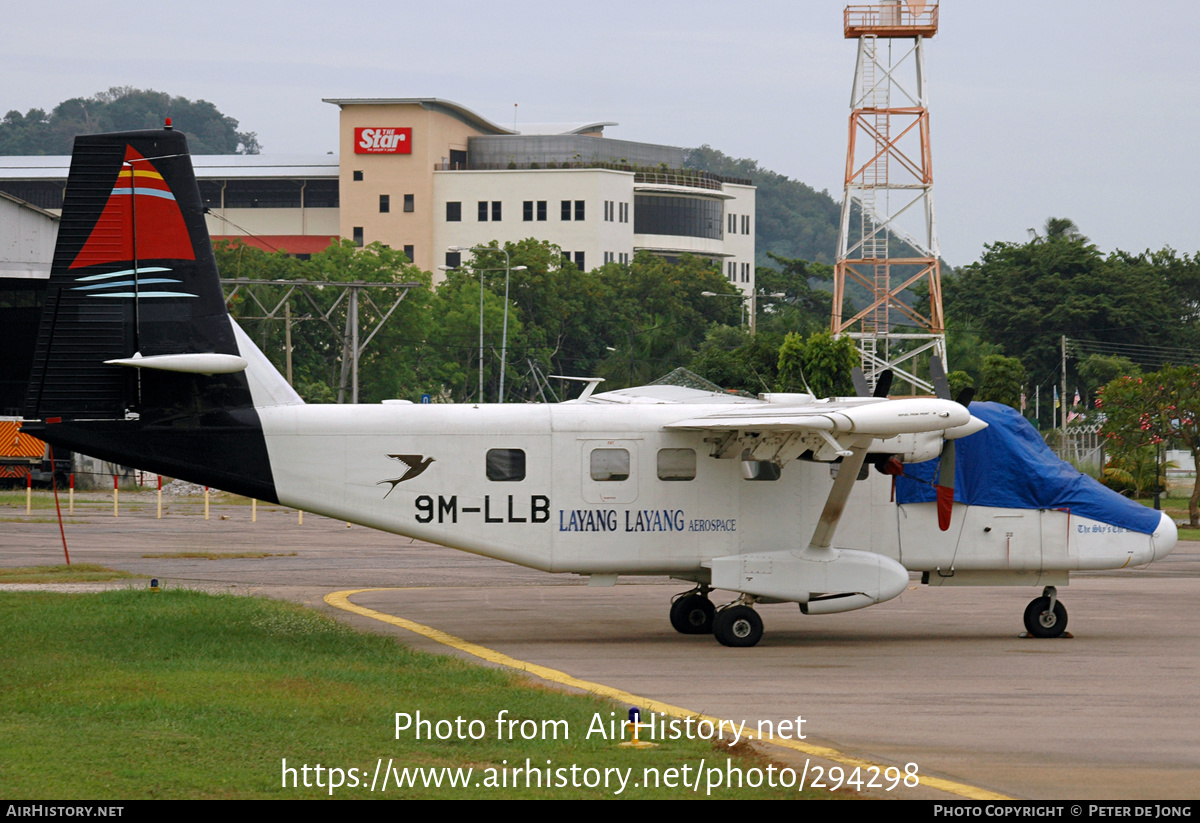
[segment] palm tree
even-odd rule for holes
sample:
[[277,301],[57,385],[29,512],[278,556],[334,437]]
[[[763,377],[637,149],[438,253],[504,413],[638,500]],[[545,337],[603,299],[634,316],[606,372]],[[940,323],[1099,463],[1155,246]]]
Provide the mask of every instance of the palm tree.
[[1152,493],[1157,489],[1165,490],[1167,482],[1166,470],[1178,467],[1175,461],[1166,461],[1160,464],[1155,446],[1144,446],[1127,452],[1113,455],[1104,469],[1102,477],[1105,484],[1117,491],[1130,492],[1135,499],[1141,497],[1144,493]]
[[1069,218],[1048,217],[1043,227],[1043,234],[1039,234],[1035,228],[1027,229],[1034,242],[1044,242],[1056,239],[1062,239],[1070,241],[1080,241],[1084,243],[1088,243],[1088,238],[1081,233],[1077,224]]

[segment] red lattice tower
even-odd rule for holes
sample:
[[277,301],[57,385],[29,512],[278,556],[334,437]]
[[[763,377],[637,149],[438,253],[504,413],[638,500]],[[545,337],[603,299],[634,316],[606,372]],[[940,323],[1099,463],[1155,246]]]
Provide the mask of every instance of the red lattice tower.
[[[915,375],[920,358],[939,357],[945,366],[945,333],[942,306],[939,254],[932,198],[933,185],[923,43],[938,30],[938,4],[895,0],[874,5],[845,7],[845,38],[859,41],[852,97],[844,192],[835,275],[832,327],[835,336],[848,335],[858,341],[864,371],[873,387],[879,373],[888,368],[916,389],[932,390],[931,384]],[[847,295],[864,306],[857,310],[843,311]],[[916,297],[924,288],[928,297]]]

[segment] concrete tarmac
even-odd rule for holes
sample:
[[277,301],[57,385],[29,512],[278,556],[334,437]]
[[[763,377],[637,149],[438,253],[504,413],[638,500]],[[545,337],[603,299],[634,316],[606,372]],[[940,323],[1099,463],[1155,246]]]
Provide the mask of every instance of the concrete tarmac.
[[[877,607],[840,615],[806,617],[792,604],[760,607],[767,633],[755,649],[728,649],[708,637],[679,636],[666,620],[670,597],[688,586],[662,579],[623,578],[615,588],[590,588],[574,576],[549,575],[309,515],[300,527],[294,511],[262,506],[252,524],[249,505],[215,505],[207,522],[196,500],[169,500],[166,519],[155,520],[153,496],[123,496],[123,514],[116,519],[100,497],[81,504],[65,526],[72,558],[162,578],[166,584],[236,590],[295,600],[323,609],[325,594],[346,589],[387,588],[353,595],[352,603],[425,624],[524,661],[697,712],[755,725],[803,717],[806,741],[884,766],[917,763],[920,772],[1021,799],[1196,799],[1200,789],[1200,544],[1184,542],[1167,560],[1146,569],[1076,575],[1059,594],[1069,612],[1069,639],[1035,640],[1022,637],[1021,611],[1038,591],[1022,588],[927,588],[914,583],[898,599]],[[0,509],[0,566],[62,563],[62,548],[53,512],[8,509]],[[330,610],[355,626],[395,635],[406,644],[446,653],[446,647],[413,633],[363,617]],[[183,551],[278,553],[263,559],[181,559]],[[922,788],[890,796],[953,799],[953,795]],[[800,755],[760,745],[777,762],[796,763]]]

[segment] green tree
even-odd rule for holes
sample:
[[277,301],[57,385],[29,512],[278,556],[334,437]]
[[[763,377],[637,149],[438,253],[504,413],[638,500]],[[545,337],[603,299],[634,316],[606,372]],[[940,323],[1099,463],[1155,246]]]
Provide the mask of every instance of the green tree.
[[713,325],[687,368],[691,371],[726,389],[742,391],[752,394],[772,391],[777,381],[779,349],[784,339],[783,335],[760,331],[753,336],[743,329],[722,325]]
[[[429,321],[429,275],[408,263],[404,254],[376,243],[360,249],[351,241],[345,239],[306,261],[236,243],[214,243],[214,252],[219,272],[224,276],[273,281],[304,280],[339,282],[391,283],[414,282],[420,286],[411,289],[362,352],[359,364],[360,402],[375,402],[390,398],[413,398],[421,392],[415,368]],[[349,386],[348,364],[342,362],[345,311],[349,301],[338,289],[309,289],[292,295],[293,383],[300,395],[310,402],[325,402],[341,393],[348,398]],[[283,373],[286,361],[285,331],[281,313],[273,320],[255,320],[283,299],[287,286],[269,282],[248,289],[242,288],[230,304],[231,312],[277,368]],[[359,343],[378,325],[399,295],[398,289],[366,288],[359,292],[359,326],[365,331]]]
[[1035,229],[1029,229],[1029,233],[1035,241],[1059,239],[1087,242],[1087,238],[1083,236],[1077,224],[1069,218],[1062,218],[1048,217],[1043,226],[1043,234],[1039,234]]
[[957,398],[964,389],[975,387],[975,380],[968,372],[961,370],[955,370],[947,374],[947,379],[950,389],[951,397]]
[[1026,381],[1026,369],[1018,358],[999,355],[990,355],[985,358],[978,392],[978,400],[998,402],[1019,409],[1022,389]]
[[[506,396],[531,398],[540,397],[535,383],[527,380],[530,362],[546,374],[586,375],[594,373],[595,366],[607,353],[608,335],[602,330],[613,322],[613,295],[609,284],[592,272],[581,272],[554,244],[531,238],[502,246],[513,268],[526,267],[510,272],[508,292],[515,313],[510,314],[509,364],[519,364],[517,369],[506,372]],[[499,245],[493,241],[487,249],[477,249],[464,268],[477,278],[481,272],[490,291],[502,300],[505,293],[506,258]],[[497,352],[500,347],[501,326],[486,324],[487,333],[495,333]],[[518,318],[523,326],[522,334],[514,335],[511,330],[512,318]]]
[[[1166,366],[1158,372],[1137,376],[1124,376],[1108,383],[1097,402],[1106,417],[1101,431],[1112,453],[1121,458],[1148,446],[1155,446],[1171,441],[1189,450],[1195,462],[1200,458],[1200,365],[1187,367]],[[1200,475],[1198,475],[1189,502],[1190,524],[1200,528]]]
[[[544,375],[605,376],[607,390],[646,383],[690,362],[713,324],[737,324],[740,303],[735,299],[712,299],[702,295],[706,291],[734,296],[738,294],[711,263],[685,255],[677,263],[643,252],[626,264],[611,263],[583,273],[552,244],[532,239],[503,245],[493,243],[475,250],[463,268],[473,279],[482,274],[487,289],[503,303],[506,259],[512,266],[507,289],[511,300],[505,394],[508,399],[541,400],[540,382],[532,377],[534,367]],[[485,333],[489,349],[501,350],[501,324],[485,318]],[[451,383],[460,388],[449,392],[455,397],[466,389],[466,372],[479,372],[460,367]],[[463,359],[475,362],[468,352],[477,350],[477,340],[473,347],[461,342]],[[473,292],[477,317],[479,292]],[[452,287],[450,278],[438,289]],[[477,320],[469,325],[478,334]]]
[[[355,282],[387,284],[416,283],[417,287],[408,290],[403,300],[384,322],[384,317],[399,296],[398,289],[364,288],[359,293],[358,315],[361,332],[360,346],[366,343],[365,336],[378,326],[379,330],[366,346],[359,358],[359,402],[376,402],[389,398],[416,399],[420,392],[414,352],[426,338],[430,320],[428,307],[433,295],[429,288],[431,276],[410,263],[404,253],[376,242],[360,248],[351,240],[344,239],[310,258],[307,268],[310,279],[334,282]],[[344,388],[348,401],[349,381],[347,367],[339,358],[335,387]],[[335,289],[322,290],[320,300],[332,302],[337,299]]]
[[1173,461],[1161,464],[1158,449],[1153,446],[1144,446],[1136,449],[1114,451],[1103,469],[1102,482],[1107,486],[1119,492],[1128,492],[1136,499],[1147,493],[1154,493],[1165,491],[1167,478],[1166,471],[1168,464],[1173,467]]
[[985,359],[990,355],[1001,354],[1000,346],[983,339],[978,332],[970,330],[949,330],[947,334],[947,360],[957,370],[971,375],[973,379],[972,385],[976,384],[982,372]]
[[[484,339],[483,360],[484,397],[479,397],[480,286],[478,274],[465,270],[451,271],[435,292],[429,306],[429,320],[426,338],[413,353],[418,358],[415,366],[422,389],[433,395],[455,402],[479,401],[496,402],[498,398],[504,312],[503,298],[485,286],[482,294]],[[524,352],[524,328],[519,310],[510,304],[508,335],[518,355]],[[506,370],[506,395],[511,396],[509,375],[519,373],[520,360],[511,359]]]
[[[642,385],[692,360],[695,351],[704,341],[709,328],[715,323],[740,324],[740,301],[735,290],[713,264],[685,254],[676,263],[641,251],[627,264],[610,263],[593,272],[611,296],[607,326],[593,329],[610,351],[597,367],[598,374],[613,382],[611,387]],[[730,298],[705,296],[705,291],[720,295],[729,294]]]
[[761,295],[784,294],[782,299],[759,297],[758,331],[783,333],[796,332],[805,336],[830,327],[834,267],[823,263],[783,257],[772,252],[766,252],[774,266],[760,266],[756,268],[756,287]]
[[0,155],[26,155],[54,153],[49,151],[53,139],[49,117],[43,109],[33,108],[23,115],[18,111],[11,109],[0,123]]
[[1086,396],[1094,396],[1098,390],[1119,377],[1123,376],[1140,374],[1141,369],[1127,357],[1093,354],[1079,361],[1076,368]]
[[850,371],[861,362],[852,338],[844,337],[835,340],[828,330],[812,334],[806,340],[795,333],[788,334],[779,351],[777,389],[782,392],[802,392],[811,391],[817,397],[851,396],[855,393]]
[[172,119],[174,128],[187,133],[192,154],[257,154],[261,150],[255,132],[238,132],[238,121],[221,113],[212,103],[202,100],[194,101],[160,92],[129,87],[114,87],[87,98],[79,97],[60,102],[48,115],[43,109],[31,109],[23,117],[18,111],[10,111],[0,123],[0,154],[19,155],[70,155],[75,135],[128,130],[161,128],[168,117]]
[[1195,349],[1200,336],[1195,299],[1200,297],[1200,259],[1178,256],[1172,250],[1134,255],[1118,251],[1105,257],[1062,218],[1049,220],[1046,237],[1039,236],[1024,244],[998,243],[987,246],[980,261],[954,271],[943,280],[946,314],[952,324],[974,329],[985,341],[999,345],[1003,354],[1020,358],[1035,385],[1057,384],[1061,368],[1061,337],[1119,345]]

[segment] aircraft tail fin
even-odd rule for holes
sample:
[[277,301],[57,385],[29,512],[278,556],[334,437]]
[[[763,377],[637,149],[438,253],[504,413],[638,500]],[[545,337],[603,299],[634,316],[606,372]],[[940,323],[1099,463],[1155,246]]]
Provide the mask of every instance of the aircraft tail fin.
[[184,134],[168,129],[81,136],[76,138],[54,258],[39,329],[24,416],[45,440],[105,459],[272,500],[274,492],[256,407],[302,402],[264,356],[236,326],[227,311]]

